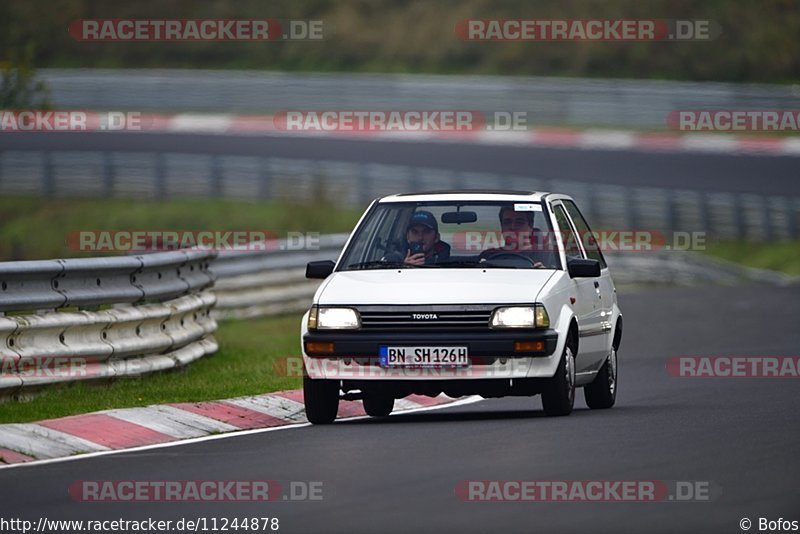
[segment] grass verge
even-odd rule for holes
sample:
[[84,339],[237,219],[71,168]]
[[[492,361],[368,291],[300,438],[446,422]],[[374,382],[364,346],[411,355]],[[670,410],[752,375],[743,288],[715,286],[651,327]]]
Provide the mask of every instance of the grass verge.
[[800,240],[764,243],[741,241],[725,241],[709,244],[704,253],[711,256],[742,264],[746,266],[782,272],[786,274],[800,276]]
[[121,408],[178,402],[191,402],[260,394],[301,387],[301,377],[287,377],[281,358],[300,355],[299,327],[300,315],[242,321],[228,321],[220,323],[216,336],[220,346],[219,352],[195,362],[183,369],[136,378],[121,378],[108,383],[81,383],[46,389],[29,401],[10,401],[0,405],[0,423],[22,423],[115,408]]
[[69,257],[87,257],[112,254],[107,252],[82,252],[67,245],[68,237],[82,231],[247,231],[266,231],[284,238],[288,231],[330,233],[351,231],[363,210],[338,208],[334,201],[320,200],[306,205],[284,201],[252,202],[215,199],[159,200],[103,198],[83,199],[0,196],[0,260],[23,259],[43,259]]

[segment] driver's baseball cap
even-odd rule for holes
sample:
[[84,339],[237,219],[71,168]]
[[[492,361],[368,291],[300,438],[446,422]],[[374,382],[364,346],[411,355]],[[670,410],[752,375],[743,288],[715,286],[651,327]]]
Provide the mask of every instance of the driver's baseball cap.
[[427,211],[422,210],[415,212],[408,224],[408,229],[416,225],[423,225],[428,227],[438,232],[438,223],[434,215]]

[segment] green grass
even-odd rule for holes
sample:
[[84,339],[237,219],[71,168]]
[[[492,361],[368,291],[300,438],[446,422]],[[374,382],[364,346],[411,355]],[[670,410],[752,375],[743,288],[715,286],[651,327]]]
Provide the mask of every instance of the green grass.
[[46,389],[29,401],[9,401],[0,405],[0,423],[20,423],[109,409],[178,402],[191,402],[260,394],[301,387],[301,377],[287,375],[284,358],[288,356],[300,358],[299,315],[243,321],[227,321],[220,324],[216,337],[220,346],[219,352],[201,359],[182,369],[138,378],[123,378],[107,383],[81,383]]
[[739,263],[746,266],[767,269],[782,272],[786,274],[800,276],[800,240],[767,243],[740,241],[726,241],[709,244],[704,253],[711,256]]
[[252,230],[270,232],[284,238],[289,231],[330,233],[351,231],[361,213],[362,209],[338,209],[334,203],[322,200],[307,204],[300,204],[283,201],[259,202],[207,199],[166,201],[119,199],[44,199],[36,197],[1,196],[0,201],[0,260],[23,259],[40,259],[66,257],[91,257],[110,253],[82,252],[69,247],[66,240],[71,233],[90,230],[114,231],[127,230],[165,231],[236,230]]

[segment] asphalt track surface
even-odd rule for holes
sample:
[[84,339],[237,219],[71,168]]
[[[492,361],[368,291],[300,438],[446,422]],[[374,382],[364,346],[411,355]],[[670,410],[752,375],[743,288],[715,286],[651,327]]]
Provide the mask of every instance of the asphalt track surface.
[[[599,532],[740,533],[739,520],[748,516],[758,532],[758,518],[800,520],[800,459],[800,379],[689,379],[669,376],[664,368],[667,357],[689,355],[800,355],[800,287],[780,288],[753,285],[738,287],[663,287],[620,290],[620,305],[627,320],[620,358],[620,389],[616,408],[602,411],[588,411],[580,394],[576,409],[570,417],[546,418],[536,397],[499,399],[434,411],[254,434],[167,448],[0,470],[0,508],[4,518],[101,519],[279,517],[281,532],[510,532]],[[519,503],[468,503],[455,498],[455,485],[464,480],[665,480],[710,481],[719,493],[705,502]],[[77,480],[254,480],[323,481],[323,501],[256,503],[79,503],[68,497],[67,488]]]
[[489,145],[459,143],[378,141],[314,138],[193,134],[178,133],[26,132],[0,134],[0,150],[107,150],[123,152],[179,152],[184,153],[256,156],[351,162],[367,162],[537,177],[551,180],[550,190],[558,190],[558,180],[630,186],[671,188],[704,191],[800,196],[798,157],[676,152],[641,152],[637,151]]

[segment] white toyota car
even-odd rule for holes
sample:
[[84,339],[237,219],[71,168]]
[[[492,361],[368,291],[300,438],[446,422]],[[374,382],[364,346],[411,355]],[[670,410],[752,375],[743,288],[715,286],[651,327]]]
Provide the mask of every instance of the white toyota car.
[[582,387],[588,407],[600,409],[613,407],[617,392],[617,353],[621,340],[623,321],[609,269],[584,217],[570,196],[550,193],[505,191],[443,191],[392,195],[372,201],[351,235],[337,261],[310,262],[305,273],[308,278],[323,279],[301,326],[306,414],[313,424],[333,423],[340,401],[362,401],[367,415],[389,416],[396,400],[409,395],[448,396],[480,395],[486,397],[541,395],[544,412],[554,416],[572,413],[576,387]]

